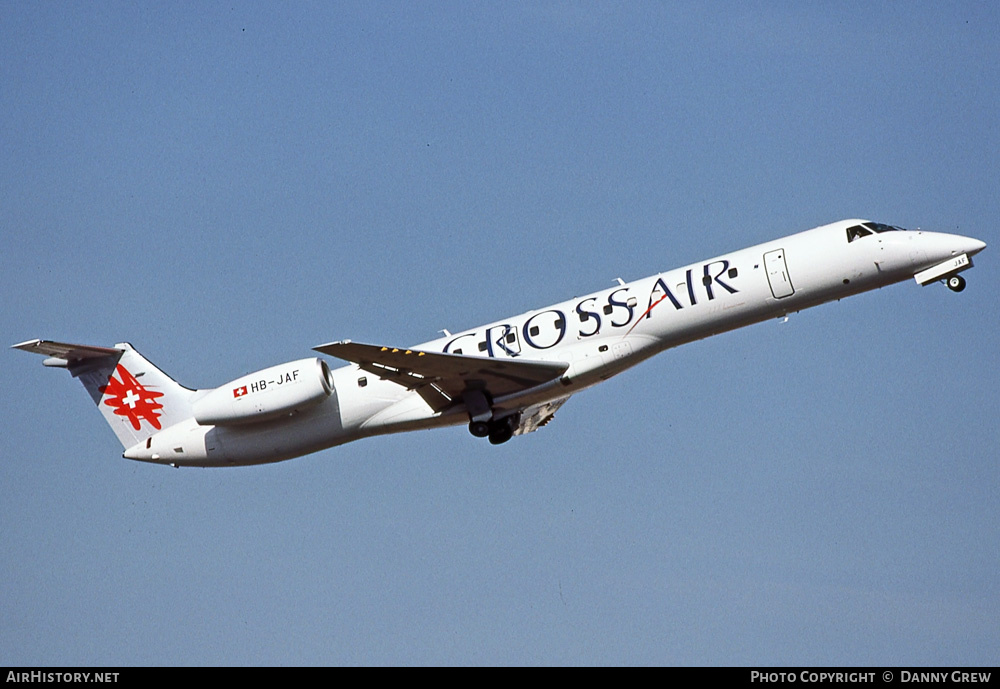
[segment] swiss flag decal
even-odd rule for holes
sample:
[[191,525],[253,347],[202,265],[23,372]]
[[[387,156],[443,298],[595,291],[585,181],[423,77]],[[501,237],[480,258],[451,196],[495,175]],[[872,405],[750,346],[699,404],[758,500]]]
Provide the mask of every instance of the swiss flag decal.
[[114,373],[109,377],[108,384],[99,388],[100,392],[105,396],[103,403],[114,408],[114,413],[128,418],[135,431],[141,428],[141,421],[147,421],[154,429],[161,430],[161,424],[158,419],[162,415],[159,411],[164,406],[156,400],[163,396],[162,392],[147,390],[123,365],[118,364],[115,372],[120,377],[116,379]]
[[234,398],[239,398],[247,394],[247,386],[241,386],[233,389],[233,394]]

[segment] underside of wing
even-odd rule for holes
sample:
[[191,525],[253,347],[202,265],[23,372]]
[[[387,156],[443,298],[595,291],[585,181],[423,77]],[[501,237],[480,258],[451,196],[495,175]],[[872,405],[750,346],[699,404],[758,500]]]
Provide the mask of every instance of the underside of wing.
[[480,390],[494,398],[529,389],[556,379],[566,371],[569,363],[514,360],[420,351],[341,341],[314,347],[316,351],[355,363],[364,370],[419,392],[435,410],[441,410],[470,390]]
[[523,410],[518,427],[514,430],[513,435],[521,435],[532,432],[548,424],[553,418],[555,413],[569,398],[568,396],[540,404],[530,406]]

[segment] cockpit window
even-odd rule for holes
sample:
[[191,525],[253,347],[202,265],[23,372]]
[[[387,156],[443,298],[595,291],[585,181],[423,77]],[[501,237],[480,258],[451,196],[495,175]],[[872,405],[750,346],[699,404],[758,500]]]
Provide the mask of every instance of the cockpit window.
[[861,237],[871,235],[874,233],[880,233],[892,231],[902,231],[903,228],[886,224],[871,222],[866,222],[853,226],[847,229],[847,238],[849,243]]
[[860,237],[867,236],[872,234],[872,230],[868,229],[865,225],[856,225],[847,229],[847,238],[849,243],[854,241]]
[[864,226],[873,230],[874,232],[879,233],[890,231],[901,231],[902,228],[895,226],[885,224],[870,222],[866,222]]

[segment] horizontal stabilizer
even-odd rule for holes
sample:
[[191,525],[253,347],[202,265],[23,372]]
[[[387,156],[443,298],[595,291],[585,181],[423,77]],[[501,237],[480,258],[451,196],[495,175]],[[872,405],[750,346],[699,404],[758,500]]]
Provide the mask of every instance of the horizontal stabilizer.
[[316,351],[355,363],[362,369],[411,389],[432,385],[453,400],[472,388],[483,390],[495,398],[529,389],[556,379],[568,369],[568,362],[525,361],[516,359],[503,359],[396,348],[342,341],[314,347]]
[[114,356],[123,353],[123,349],[65,343],[47,340],[35,339],[13,345],[12,347],[21,350],[71,362]]

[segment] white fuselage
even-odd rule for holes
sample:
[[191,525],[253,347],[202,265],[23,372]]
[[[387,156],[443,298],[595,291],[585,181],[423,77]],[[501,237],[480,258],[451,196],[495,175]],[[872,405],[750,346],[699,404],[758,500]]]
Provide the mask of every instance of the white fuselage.
[[[842,221],[613,287],[415,346],[414,350],[484,357],[566,362],[570,367],[556,380],[491,400],[495,414],[566,397],[600,382],[668,348],[907,279],[956,256],[976,254],[985,244],[963,236],[917,231],[888,231],[848,241],[847,228],[862,221]],[[437,413],[413,390],[350,365],[332,371],[334,393],[315,406],[294,415],[244,426],[205,426],[190,418],[153,436],[143,448],[127,450],[126,458],[206,466],[274,462],[378,434],[468,423],[469,417],[461,404]],[[168,459],[170,448],[183,444],[183,460]]]

